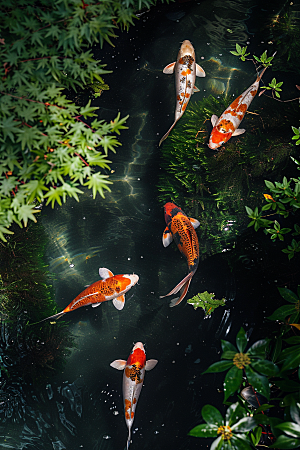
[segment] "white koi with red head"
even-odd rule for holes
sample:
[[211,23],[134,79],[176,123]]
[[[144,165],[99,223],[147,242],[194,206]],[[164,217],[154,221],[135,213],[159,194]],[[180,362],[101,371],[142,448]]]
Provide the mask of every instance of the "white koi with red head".
[[198,90],[195,86],[195,82],[196,76],[201,77],[205,77],[205,71],[195,62],[195,51],[190,41],[188,40],[184,40],[181,46],[177,57],[177,61],[167,65],[163,70],[163,73],[168,74],[175,73],[176,101],[175,118],[174,122],[168,131],[160,140],[159,145],[166,139],[178,120],[181,118],[187,106],[191,95]]
[[247,110],[258,91],[260,81],[267,68],[266,66],[257,77],[255,82],[238,97],[232,102],[219,118],[215,114],[211,116],[211,121],[213,128],[209,138],[208,146],[213,150],[215,150],[228,141],[233,136],[238,136],[246,131],[244,128],[238,128],[245,115]]
[[247,130],[240,128],[238,128],[245,115],[246,112],[257,92],[259,87],[259,83],[267,67],[266,66],[257,77],[256,81],[245,91],[231,103],[229,107],[225,110],[219,118],[215,115],[212,115],[211,120],[213,127],[209,140],[208,146],[212,149],[216,149],[228,141],[233,136],[237,136],[242,134]]
[[131,430],[134,419],[137,402],[142,388],[145,374],[145,371],[149,371],[155,367],[158,361],[153,359],[146,361],[146,356],[144,347],[141,342],[137,342],[134,346],[127,360],[116,360],[111,363],[110,366],[119,370],[124,370],[123,379],[123,391],[124,409],[125,419],[128,430],[127,449],[129,448],[131,437]]

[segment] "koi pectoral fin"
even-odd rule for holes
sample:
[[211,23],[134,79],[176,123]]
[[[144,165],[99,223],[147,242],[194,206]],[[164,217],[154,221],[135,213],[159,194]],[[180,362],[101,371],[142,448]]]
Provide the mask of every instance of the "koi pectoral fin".
[[200,222],[196,219],[192,218],[189,218],[190,221],[194,229],[196,229],[199,225],[200,227]]
[[125,302],[125,296],[124,294],[114,299],[113,300],[112,302],[116,309],[121,310],[124,308]]
[[101,278],[102,279],[104,280],[108,278],[113,276],[113,274],[109,269],[105,268],[99,268],[99,274]]
[[176,62],[174,62],[169,64],[163,69],[163,73],[166,74],[172,74],[174,71],[175,66]]
[[211,118],[211,123],[213,127],[215,126],[218,120],[218,116],[216,115],[212,115]]
[[193,91],[192,93],[196,93],[201,91],[199,90],[194,84]]
[[244,129],[237,129],[233,132],[232,136],[238,136],[242,134],[247,130]]
[[170,231],[168,227],[166,227],[163,233],[162,242],[164,247],[166,247],[173,241],[173,237],[171,232]]
[[126,361],[124,360],[118,359],[120,360],[116,360],[111,363],[110,362],[110,366],[118,370],[124,370],[126,366]]
[[90,305],[94,308],[97,307],[101,305],[101,301],[100,303],[93,303]]
[[196,76],[201,77],[205,77],[206,75],[206,74],[202,67],[197,64],[196,65]]
[[157,364],[158,362],[158,360],[152,359],[146,361],[145,370],[148,371],[152,370]]

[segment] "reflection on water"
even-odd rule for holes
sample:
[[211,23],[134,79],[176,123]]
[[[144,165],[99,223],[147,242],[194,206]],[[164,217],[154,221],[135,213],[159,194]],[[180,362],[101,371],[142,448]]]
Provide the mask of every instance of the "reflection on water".
[[[38,387],[23,385],[19,379],[8,389],[0,391],[0,415],[7,418],[1,425],[0,447],[9,449],[44,450],[112,450],[124,448],[127,432],[124,421],[120,377],[109,365],[111,361],[128,352],[134,342],[143,341],[148,353],[154,355],[161,363],[147,380],[138,403],[134,425],[132,449],[159,450],[173,448],[177,450],[206,448],[208,443],[187,436],[188,431],[198,423],[202,406],[207,403],[217,405],[223,395],[216,389],[222,385],[218,377],[202,375],[203,371],[220,356],[219,338],[231,340],[242,324],[248,324],[257,334],[256,322],[262,319],[260,300],[274,280],[266,282],[264,268],[258,265],[257,253],[242,255],[240,260],[230,259],[231,249],[202,259],[189,293],[190,298],[200,292],[214,292],[217,298],[226,297],[226,306],[215,311],[211,318],[204,319],[204,313],[184,304],[172,309],[159,296],[179,282],[187,265],[174,245],[163,249],[161,238],[165,226],[162,209],[157,200],[156,184],[160,170],[160,154],[157,145],[174,112],[174,81],[163,76],[162,68],[177,55],[180,42],[190,38],[196,51],[196,59],[207,73],[207,79],[190,101],[200,100],[213,92],[215,96],[243,91],[253,76],[253,63],[243,63],[229,53],[237,42],[246,45],[250,37],[259,43],[258,52],[266,50],[260,44],[265,38],[258,33],[249,37],[248,25],[266,20],[269,13],[261,11],[259,1],[205,0],[198,4],[187,2],[179,19],[168,18],[162,13],[146,12],[128,33],[120,33],[114,49],[108,46],[98,55],[115,73],[104,78],[110,87],[97,101],[101,107],[99,116],[109,121],[120,109],[122,117],[129,113],[128,129],[121,134],[122,145],[116,155],[112,155],[112,191],[104,198],[93,199],[87,191],[79,204],[71,200],[54,210],[43,209],[43,219],[50,241],[47,251],[49,270],[55,274],[55,289],[58,309],[62,309],[87,285],[97,281],[99,267],[106,267],[115,273],[138,273],[141,281],[127,297],[124,309],[118,312],[109,302],[96,309],[82,308],[69,314],[69,331],[77,338],[63,373]],[[227,235],[239,225],[232,217],[223,221],[217,217],[222,229],[213,233],[217,236]],[[210,226],[213,220],[207,204],[204,221]],[[202,248],[216,245],[210,241],[203,239]]]

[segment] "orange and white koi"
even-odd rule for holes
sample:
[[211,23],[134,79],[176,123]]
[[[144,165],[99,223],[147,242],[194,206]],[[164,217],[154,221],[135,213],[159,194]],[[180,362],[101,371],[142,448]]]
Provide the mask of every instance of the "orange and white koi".
[[177,61],[167,65],[163,70],[163,73],[168,74],[175,72],[176,101],[175,118],[174,122],[168,131],[160,140],[159,145],[166,139],[178,120],[181,118],[186,108],[192,93],[199,91],[195,84],[196,76],[201,77],[205,77],[205,71],[195,62],[195,51],[190,41],[188,40],[184,40],[181,46],[177,57]]
[[116,360],[111,363],[110,366],[119,370],[124,370],[123,377],[123,395],[125,419],[128,430],[127,449],[128,450],[131,440],[131,430],[134,419],[137,402],[142,389],[145,373],[145,371],[149,371],[155,367],[158,361],[154,359],[146,360],[146,355],[144,347],[141,342],[137,342],[134,346],[127,360]]
[[58,319],[67,313],[84,306],[92,305],[92,307],[96,307],[107,301],[112,300],[115,307],[119,310],[123,309],[125,302],[125,293],[138,282],[139,278],[136,274],[128,275],[130,274],[115,275],[109,270],[105,268],[99,268],[99,274],[102,279],[90,285],[83,291],[62,311],[43,320],[42,321],[49,319]]
[[258,90],[260,81],[267,67],[265,67],[257,77],[255,82],[245,91],[231,103],[229,107],[225,110],[219,118],[215,115],[212,115],[211,120],[213,127],[209,140],[208,148],[216,149],[228,141],[233,136],[237,136],[242,134],[247,130],[240,128],[238,128],[245,115],[245,114],[256,94]]
[[199,244],[197,235],[195,230],[201,223],[196,219],[190,218],[184,213],[182,209],[175,205],[174,203],[169,202],[164,205],[164,212],[165,220],[167,225],[164,231],[162,240],[165,248],[174,240],[181,253],[186,257],[188,265],[189,273],[173,290],[166,295],[159,298],[161,298],[175,294],[180,291],[180,297],[173,299],[170,303],[170,307],[176,306],[183,300],[187,293],[191,280],[197,269],[199,262]]

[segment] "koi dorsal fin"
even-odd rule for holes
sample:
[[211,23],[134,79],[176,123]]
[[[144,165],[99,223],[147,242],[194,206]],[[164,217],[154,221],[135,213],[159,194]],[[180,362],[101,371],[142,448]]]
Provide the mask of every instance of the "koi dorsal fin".
[[111,363],[110,362],[110,366],[118,370],[124,370],[126,366],[126,361],[121,359],[117,360],[116,360]]
[[125,302],[125,296],[124,294],[114,299],[113,300],[112,302],[116,309],[121,310],[124,308]]
[[108,278],[113,276],[113,274],[109,269],[105,268],[99,268],[99,273],[100,277],[104,280]]
[[162,240],[164,247],[166,247],[173,241],[173,237],[172,234],[167,226],[164,231],[163,234]]
[[148,371],[152,370],[157,364],[158,362],[158,360],[152,359],[146,361],[145,370]]

